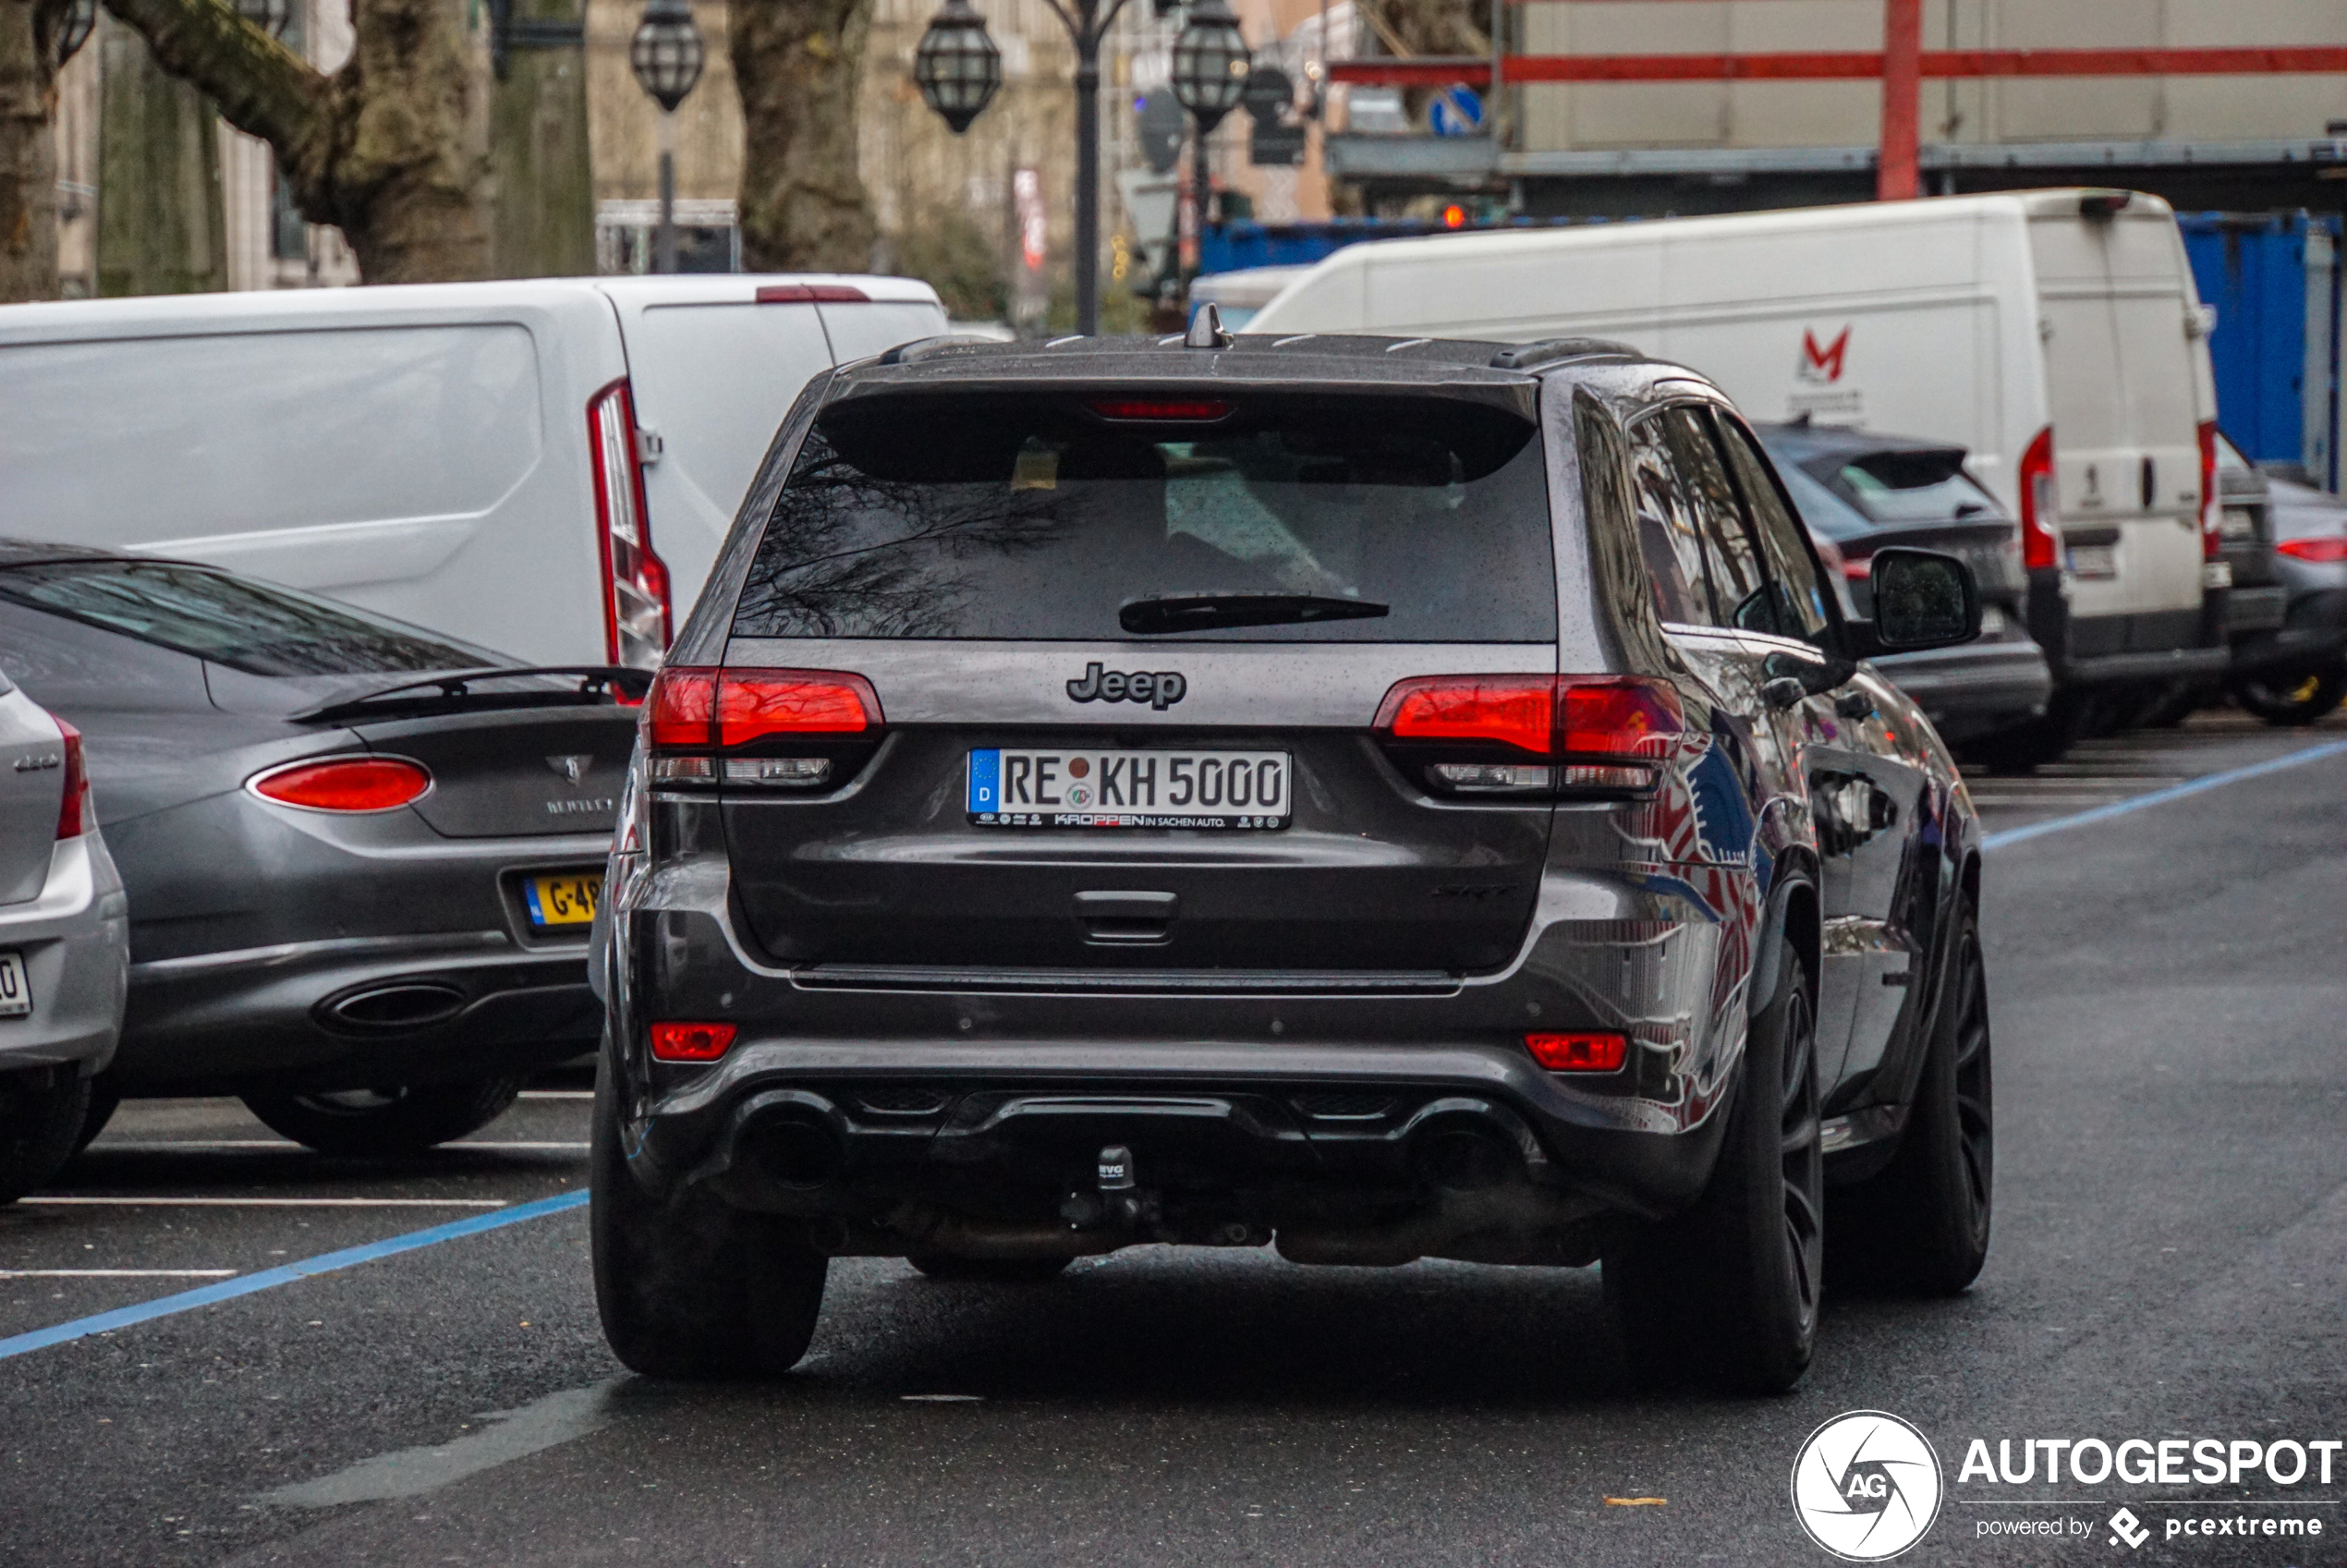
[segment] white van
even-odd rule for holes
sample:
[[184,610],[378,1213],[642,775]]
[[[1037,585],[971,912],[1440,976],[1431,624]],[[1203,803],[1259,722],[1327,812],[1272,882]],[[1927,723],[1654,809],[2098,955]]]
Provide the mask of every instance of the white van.
[[2205,603],[2204,589],[2226,582],[2212,543],[2215,395],[2205,336],[2213,318],[2200,304],[2171,208],[2158,198],[2119,190],[2068,189],[1384,241],[1344,249],[1291,284],[1248,323],[1256,334],[1362,333],[1522,342],[1581,334],[1619,339],[1710,376],[1754,419],[1843,423],[1964,445],[1970,469],[2022,518],[2025,560],[2032,569],[2032,626],[2075,713],[2086,689],[2134,695],[2225,665],[2221,596]]
[[699,587],[777,426],[809,377],[832,366],[946,330],[945,314],[928,285],[890,277],[691,274],[157,297],[0,307],[0,535],[191,558],[324,593],[541,663],[654,665]]

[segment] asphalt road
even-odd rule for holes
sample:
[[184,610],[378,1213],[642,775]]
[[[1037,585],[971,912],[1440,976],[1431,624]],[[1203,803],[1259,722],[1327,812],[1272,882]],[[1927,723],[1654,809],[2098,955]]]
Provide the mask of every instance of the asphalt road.
[[[784,1385],[736,1391],[658,1386],[625,1376],[601,1343],[588,1282],[583,1211],[549,1213],[16,1355],[8,1337],[546,1198],[581,1186],[588,1105],[576,1089],[540,1092],[462,1149],[398,1167],[324,1161],[280,1143],[228,1100],[133,1104],[46,1195],[0,1212],[0,1562],[30,1564],[1148,1563],[1829,1563],[1795,1525],[1787,1475],[1805,1435],[1842,1411],[1879,1408],[1911,1420],[1937,1445],[1949,1486],[1937,1525],[1903,1562],[2347,1562],[2347,1452],[2327,1485],[2029,1486],[1957,1477],[1972,1439],[2347,1439],[2347,991],[2339,930],[2347,921],[2347,748],[2337,754],[1997,845],[1986,881],[2000,1121],[1998,1227],[1988,1271],[1962,1300],[1831,1299],[1814,1371],[1794,1395],[1763,1402],[1647,1392],[1628,1378],[1604,1324],[1596,1270],[1301,1270],[1268,1255],[1133,1249],[1040,1287],[940,1285],[893,1261],[841,1262],[809,1361]],[[2347,736],[2347,726],[2288,735],[2222,720],[2089,747],[2058,773],[1976,784],[1995,830],[2042,825]],[[2166,1538],[2167,1521],[2319,1517],[2322,1538]],[[2152,1533],[2139,1552],[2116,1542],[2104,1521],[2123,1501]],[[1982,1534],[2016,1518],[2060,1521],[2061,1538]]]

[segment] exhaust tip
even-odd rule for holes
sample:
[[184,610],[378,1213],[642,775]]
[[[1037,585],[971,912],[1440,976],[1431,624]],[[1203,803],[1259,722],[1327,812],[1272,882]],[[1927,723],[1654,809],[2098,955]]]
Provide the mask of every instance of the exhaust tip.
[[444,1023],[464,1011],[468,998],[462,990],[446,982],[410,980],[369,985],[326,1000],[317,1008],[321,1021],[348,1032],[386,1033],[412,1031]]
[[1507,1184],[1523,1171],[1520,1152],[1500,1129],[1463,1118],[1446,1120],[1420,1132],[1412,1143],[1412,1162],[1421,1176],[1435,1187],[1453,1191],[1483,1191]]
[[844,1161],[844,1149],[831,1128],[805,1114],[780,1112],[753,1121],[741,1134],[740,1153],[752,1169],[782,1187],[803,1190],[822,1186],[837,1174]]

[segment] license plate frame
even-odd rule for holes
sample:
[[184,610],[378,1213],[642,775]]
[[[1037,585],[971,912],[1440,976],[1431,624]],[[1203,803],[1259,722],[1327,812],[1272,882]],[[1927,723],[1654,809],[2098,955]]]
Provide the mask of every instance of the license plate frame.
[[2067,550],[2069,569],[2073,577],[2085,580],[2110,580],[2119,576],[2115,544],[2071,544]]
[[602,899],[604,877],[602,869],[590,870],[526,873],[519,881],[524,909],[533,934],[581,930],[590,926]]
[[1181,829],[1213,832],[1278,832],[1293,821],[1294,758],[1287,750],[1227,748],[972,748],[966,759],[966,815],[970,825],[982,828]]
[[0,1020],[29,1017],[34,1009],[28,972],[20,953],[14,950],[0,951]]

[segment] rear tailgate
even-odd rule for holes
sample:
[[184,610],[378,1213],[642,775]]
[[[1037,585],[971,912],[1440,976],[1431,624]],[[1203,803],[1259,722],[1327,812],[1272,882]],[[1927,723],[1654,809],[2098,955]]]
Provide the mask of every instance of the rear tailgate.
[[[807,793],[722,785],[736,896],[758,942],[791,964],[1250,971],[1473,971],[1503,966],[1527,930],[1545,857],[1551,808],[1541,799],[1439,798],[1379,748],[1369,732],[1388,690],[1411,675],[1555,672],[1556,588],[1538,436],[1520,415],[1466,404],[1253,393],[1153,424],[1147,399],[966,403],[833,412],[809,443],[770,526],[736,614],[726,669],[834,670],[868,679],[880,709],[877,742],[835,750],[836,775]],[[777,759],[808,753],[805,738],[778,733],[736,749]]]
[[376,754],[407,758],[422,764],[432,774],[432,786],[412,808],[435,832],[451,838],[518,837],[610,831],[634,738],[636,709],[616,707],[497,710],[381,721],[352,721],[349,725]]

